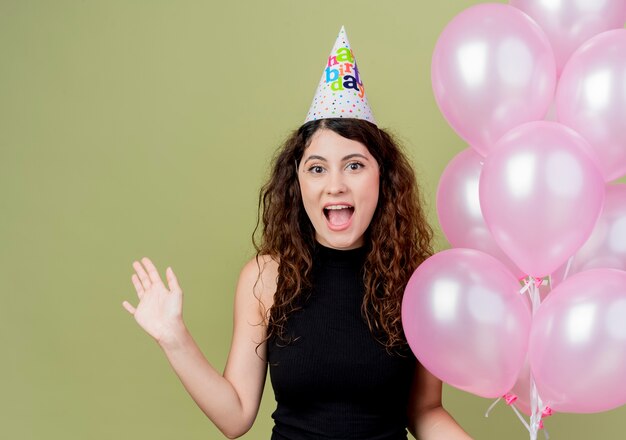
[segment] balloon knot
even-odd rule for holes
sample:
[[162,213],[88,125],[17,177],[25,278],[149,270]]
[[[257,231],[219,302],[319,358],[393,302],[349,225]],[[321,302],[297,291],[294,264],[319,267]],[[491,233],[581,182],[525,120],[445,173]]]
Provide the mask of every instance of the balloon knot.
[[503,399],[504,399],[507,405],[512,405],[518,398],[519,397],[514,394],[510,393],[506,393],[508,394],[503,395]]
[[535,286],[536,287],[538,287],[542,285],[543,283],[543,278],[536,277],[534,278]]

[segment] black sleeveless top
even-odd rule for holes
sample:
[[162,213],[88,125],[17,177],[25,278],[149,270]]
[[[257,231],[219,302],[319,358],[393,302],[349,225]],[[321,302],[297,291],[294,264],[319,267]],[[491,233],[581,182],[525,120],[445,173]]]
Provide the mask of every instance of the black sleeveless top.
[[327,248],[318,244],[314,254],[312,291],[302,296],[302,309],[290,314],[284,334],[296,340],[287,344],[274,337],[268,340],[268,357],[270,376],[278,407],[272,415],[275,422],[271,440],[330,439],[391,440],[406,439],[408,397],[417,360],[408,349],[401,355],[390,355],[380,343],[375,340],[361,314],[364,286],[362,269],[366,254],[365,248],[344,251]]

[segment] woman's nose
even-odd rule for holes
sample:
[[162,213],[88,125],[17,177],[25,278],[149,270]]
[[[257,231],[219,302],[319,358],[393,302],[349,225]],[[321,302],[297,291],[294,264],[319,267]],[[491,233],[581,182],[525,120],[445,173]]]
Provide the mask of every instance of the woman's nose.
[[347,188],[345,181],[345,176],[340,172],[330,172],[328,178],[326,192],[329,194],[340,194],[346,192]]

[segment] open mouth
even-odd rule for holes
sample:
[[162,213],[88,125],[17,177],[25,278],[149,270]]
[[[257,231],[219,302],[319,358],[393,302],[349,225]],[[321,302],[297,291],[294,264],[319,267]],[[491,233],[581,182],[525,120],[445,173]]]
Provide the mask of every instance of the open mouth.
[[354,207],[349,205],[329,205],[323,209],[325,217],[330,225],[336,227],[340,227],[345,225],[349,223],[353,215],[354,211]]

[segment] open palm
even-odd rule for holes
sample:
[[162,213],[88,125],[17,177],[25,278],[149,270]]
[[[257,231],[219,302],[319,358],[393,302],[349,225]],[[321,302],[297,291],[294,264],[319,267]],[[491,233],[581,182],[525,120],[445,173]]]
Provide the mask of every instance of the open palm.
[[136,261],[132,264],[136,272],[131,278],[140,302],[135,309],[128,301],[123,301],[123,307],[132,314],[139,325],[158,342],[168,338],[182,323],[182,291],[175,275],[169,266],[166,271],[166,276],[169,286],[165,286],[155,266],[148,258],[144,256],[141,260],[142,264]]

